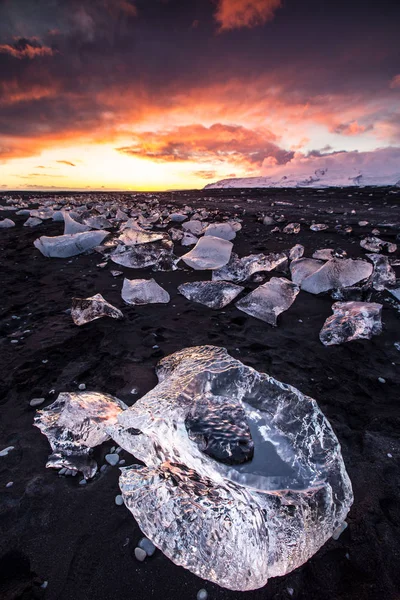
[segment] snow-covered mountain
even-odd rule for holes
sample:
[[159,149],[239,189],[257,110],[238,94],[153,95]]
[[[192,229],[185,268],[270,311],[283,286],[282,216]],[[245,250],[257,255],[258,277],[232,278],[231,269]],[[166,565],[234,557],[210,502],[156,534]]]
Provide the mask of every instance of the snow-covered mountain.
[[296,173],[285,175],[278,174],[278,175],[254,177],[225,179],[206,185],[204,189],[219,188],[271,188],[310,187],[314,188],[333,187],[364,186],[392,186],[396,185],[400,187],[400,167],[399,171],[391,175],[384,175],[380,176],[376,175],[359,173],[352,175],[339,173],[329,172],[329,169],[317,169],[313,173],[309,174],[300,175]]

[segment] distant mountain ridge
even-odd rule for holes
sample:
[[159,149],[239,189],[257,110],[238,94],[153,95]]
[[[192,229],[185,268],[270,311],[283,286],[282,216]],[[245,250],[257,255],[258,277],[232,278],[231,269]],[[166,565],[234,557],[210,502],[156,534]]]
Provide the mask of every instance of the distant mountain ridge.
[[305,173],[298,174],[278,175],[241,178],[233,178],[225,179],[206,185],[204,189],[239,188],[269,188],[304,187],[319,188],[326,187],[375,186],[400,186],[400,165],[399,170],[391,176],[386,174],[381,176],[358,172],[347,174],[328,169],[317,169],[309,174]]

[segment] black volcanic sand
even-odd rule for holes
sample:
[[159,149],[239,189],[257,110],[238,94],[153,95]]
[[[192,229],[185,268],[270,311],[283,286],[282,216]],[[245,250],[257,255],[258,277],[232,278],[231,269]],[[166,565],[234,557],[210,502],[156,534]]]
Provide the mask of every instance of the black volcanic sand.
[[[334,303],[329,295],[314,296],[301,291],[292,307],[279,317],[277,329],[250,317],[231,306],[215,311],[188,301],[176,291],[181,282],[210,278],[207,272],[194,272],[188,268],[170,273],[132,270],[110,263],[103,269],[96,266],[104,259],[97,253],[66,259],[45,259],[32,244],[39,235],[61,235],[62,224],[48,221],[33,229],[21,227],[27,217],[17,217],[10,211],[0,213],[17,221],[16,228],[0,231],[1,289],[0,317],[1,339],[0,393],[1,397],[0,448],[16,446],[8,456],[0,457],[0,598],[43,598],[55,600],[195,599],[198,590],[204,586],[212,599],[394,600],[400,597],[399,425],[400,353],[393,344],[400,340],[399,314],[387,291],[372,298],[383,303],[383,334],[368,341],[357,341],[340,346],[324,347],[317,336]],[[82,382],[91,390],[114,394],[130,405],[157,384],[154,367],[160,358],[188,346],[207,344],[224,346],[236,359],[293,386],[316,399],[331,423],[341,443],[344,459],[354,488],[355,500],[347,520],[349,525],[338,541],[331,540],[308,562],[285,577],[271,579],[265,588],[247,593],[232,592],[203,581],[170,561],[159,551],[143,563],[136,562],[133,550],[142,535],[128,509],[114,505],[118,489],[118,467],[110,468],[85,486],[79,486],[80,476],[64,478],[44,466],[50,449],[46,438],[32,425],[35,410],[28,405],[31,398],[44,396],[48,406],[62,390],[76,390]],[[352,257],[365,255],[358,241],[380,223],[399,223],[399,190],[337,190],[212,190],[157,195],[163,202],[221,209],[221,213],[244,217],[243,227],[233,244],[238,255],[282,250],[302,242],[309,257],[316,248],[341,247]],[[120,295],[123,277],[113,278],[111,269],[122,270],[128,278],[153,277],[172,295],[168,306],[125,307]],[[99,293],[124,312],[126,320],[101,319],[81,327],[75,326],[68,312],[72,296],[84,297]],[[304,222],[300,235],[273,234],[256,219],[260,213],[284,215],[288,221]],[[395,241],[400,227],[379,227],[383,240]],[[312,220],[332,225],[328,231],[312,233],[308,228]],[[333,229],[337,223],[353,225],[353,233],[347,236]],[[107,443],[95,452],[100,464],[113,443]],[[25,332],[17,344],[11,344],[12,333]],[[121,452],[128,465],[135,461],[131,455]],[[372,224],[366,227],[356,225],[363,218]],[[49,582],[46,591],[39,587],[44,580]],[[188,250],[176,245],[179,255]],[[138,388],[138,395],[131,395],[132,388]],[[291,206],[276,203],[291,202]]]

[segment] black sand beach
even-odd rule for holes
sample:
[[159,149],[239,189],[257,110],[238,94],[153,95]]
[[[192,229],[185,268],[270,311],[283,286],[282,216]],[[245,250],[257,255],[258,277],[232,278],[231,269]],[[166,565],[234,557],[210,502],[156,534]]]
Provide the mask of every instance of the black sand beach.
[[[49,220],[35,228],[21,227],[27,217],[3,210],[0,218],[12,218],[17,227],[0,231],[0,348],[0,450],[11,445],[16,449],[0,459],[0,600],[43,598],[47,600],[100,600],[195,599],[198,589],[205,587],[211,600],[242,598],[250,600],[395,600],[400,598],[400,439],[400,353],[394,344],[400,341],[400,314],[389,292],[374,292],[371,300],[383,303],[383,333],[369,340],[355,341],[339,346],[324,347],[317,336],[334,303],[329,293],[317,296],[301,291],[292,307],[279,317],[276,329],[239,311],[233,304],[215,311],[185,299],[176,290],[181,283],[211,278],[208,271],[195,272],[181,262],[181,271],[152,273],[151,269],[133,270],[109,262],[104,269],[97,266],[103,259],[97,252],[68,259],[46,259],[32,244],[41,235],[62,235],[63,224]],[[224,346],[233,357],[315,398],[337,434],[356,497],[347,520],[348,527],[337,541],[331,540],[306,564],[282,578],[271,579],[265,588],[246,593],[232,592],[201,580],[168,560],[160,551],[141,564],[134,558],[134,549],[142,534],[126,507],[114,505],[118,490],[118,467],[111,467],[86,485],[79,485],[79,477],[60,477],[55,470],[45,468],[49,447],[47,440],[33,424],[35,409],[29,406],[31,398],[44,397],[48,406],[61,391],[76,391],[83,382],[88,390],[111,393],[130,405],[156,385],[155,366],[160,358],[185,347],[208,344]],[[220,215],[238,215],[244,223],[234,242],[234,251],[241,256],[251,253],[281,251],[299,243],[305,245],[305,257],[320,248],[342,248],[352,258],[365,256],[359,240],[377,226],[381,238],[395,243],[400,230],[400,189],[355,189],[315,190],[213,190],[152,194],[163,204],[218,209]],[[114,278],[109,271],[117,267],[128,279],[152,277],[172,295],[170,304],[138,307],[126,306],[121,298],[122,276]],[[73,297],[86,297],[99,293],[124,312],[125,321],[103,318],[77,328],[67,311]],[[298,222],[302,225],[299,235],[274,233],[260,222],[259,215],[284,215],[285,223]],[[313,232],[308,228],[313,220],[330,225],[327,231]],[[100,465],[111,441],[95,451]],[[352,225],[352,234],[335,229],[336,224]],[[188,251],[177,243],[174,250],[179,256]],[[121,455],[130,465],[135,459],[125,452]],[[357,225],[367,219],[369,226]],[[47,589],[39,587],[47,580]]]

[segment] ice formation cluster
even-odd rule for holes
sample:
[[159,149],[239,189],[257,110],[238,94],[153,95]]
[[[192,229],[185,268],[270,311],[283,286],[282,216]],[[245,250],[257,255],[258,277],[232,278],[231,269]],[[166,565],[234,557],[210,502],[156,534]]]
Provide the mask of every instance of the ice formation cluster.
[[53,404],[37,413],[35,423],[48,438],[53,451],[47,466],[67,466],[91,477],[95,470],[90,449],[110,437],[142,463],[121,469],[120,484],[123,500],[144,533],[170,559],[201,577],[233,590],[246,591],[264,586],[270,578],[288,573],[308,560],[332,535],[345,518],[353,501],[351,484],[345,468],[339,443],[329,423],[314,400],[295,389],[247,366],[230,356],[223,347],[201,346],[179,351],[161,360],[157,370],[159,384],[129,408],[112,396],[88,392],[61,395]]

